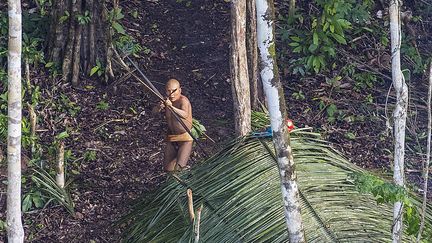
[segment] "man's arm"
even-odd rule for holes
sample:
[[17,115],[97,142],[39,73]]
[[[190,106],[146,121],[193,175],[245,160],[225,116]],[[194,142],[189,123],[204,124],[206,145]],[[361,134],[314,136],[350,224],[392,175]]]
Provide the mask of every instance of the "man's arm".
[[165,105],[172,108],[174,112],[180,116],[181,118],[186,119],[188,118],[189,114],[190,104],[188,100],[183,100],[181,103],[180,108],[177,108],[173,106],[170,100],[166,100],[165,103]]

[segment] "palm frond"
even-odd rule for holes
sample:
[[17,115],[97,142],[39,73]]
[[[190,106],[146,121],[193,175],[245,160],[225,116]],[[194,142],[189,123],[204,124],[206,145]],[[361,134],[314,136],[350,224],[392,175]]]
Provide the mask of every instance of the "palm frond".
[[[281,194],[279,174],[271,141],[245,137],[231,142],[220,152],[199,164],[189,171],[172,178],[156,192],[138,202],[122,222],[130,222],[124,238],[128,242],[189,242],[193,237],[192,223],[190,223],[187,205],[186,189],[191,188],[194,194],[194,209],[203,204],[200,227],[200,242],[284,242],[288,240]],[[350,177],[354,173],[365,173],[364,170],[352,164],[323,141],[319,140],[320,135],[302,130],[292,132],[291,143],[293,150],[300,191],[303,220],[307,242],[391,242],[392,205],[377,204],[372,195],[359,193]],[[432,210],[429,206],[427,214],[428,226],[431,227]],[[410,236],[405,235],[404,241],[410,242]]]
[[33,169],[34,173],[32,179],[49,197],[49,198],[53,199],[65,208],[71,215],[75,215],[74,203],[69,192],[64,188],[59,187],[56,182],[54,178],[47,172],[40,168],[38,169]]

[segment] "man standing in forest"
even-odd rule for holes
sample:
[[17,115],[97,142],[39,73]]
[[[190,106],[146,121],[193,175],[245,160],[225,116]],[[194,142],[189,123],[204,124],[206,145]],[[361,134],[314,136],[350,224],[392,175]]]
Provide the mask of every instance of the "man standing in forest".
[[[166,139],[167,143],[164,156],[164,170],[170,172],[185,169],[192,150],[193,139],[189,133],[192,127],[192,109],[191,104],[188,98],[181,94],[181,89],[179,81],[175,79],[169,79],[165,86],[167,99],[154,108],[153,112],[160,112],[165,108],[165,114],[168,127],[168,134]],[[179,119],[186,125],[188,132],[183,126],[179,120],[175,116],[177,113]]]

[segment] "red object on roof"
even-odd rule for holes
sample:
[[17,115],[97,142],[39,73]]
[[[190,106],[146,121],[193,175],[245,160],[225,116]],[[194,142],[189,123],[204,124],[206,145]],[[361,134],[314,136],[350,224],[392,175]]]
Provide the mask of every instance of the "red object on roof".
[[293,121],[289,119],[287,119],[287,127],[289,132],[291,132],[295,127]]

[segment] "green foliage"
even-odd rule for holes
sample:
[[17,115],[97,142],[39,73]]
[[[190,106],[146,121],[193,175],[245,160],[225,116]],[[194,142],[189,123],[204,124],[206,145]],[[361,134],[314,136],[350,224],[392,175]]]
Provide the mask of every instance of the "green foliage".
[[48,70],[50,74],[51,77],[54,78],[58,76],[61,72],[60,70],[61,70],[60,64],[58,63],[51,62],[47,62],[45,65],[45,66]]
[[119,21],[124,18],[124,15],[121,8],[113,8],[109,13],[108,20],[115,32],[121,34],[126,34],[124,28]]
[[427,67],[427,62],[424,61],[422,57],[417,50],[415,46],[414,46],[409,42],[405,39],[402,41],[401,50],[401,55],[406,57],[410,60],[409,64],[410,64],[408,67],[412,66],[413,68],[412,69],[414,74],[423,74]]
[[89,23],[90,23],[91,19],[90,12],[87,10],[86,10],[83,15],[77,15],[77,20],[80,25],[85,25]]
[[97,109],[101,110],[105,110],[109,109],[109,104],[103,100],[99,102],[96,106]]
[[345,138],[352,140],[355,140],[356,138],[356,137],[355,133],[351,132],[347,132],[344,134]]
[[42,195],[42,192],[33,188],[30,192],[27,193],[23,196],[22,207],[23,212],[28,212],[30,209],[35,208],[43,208],[46,202],[46,198]]
[[298,53],[306,56],[302,58],[299,61],[304,64],[307,70],[314,70],[316,74],[326,67],[329,58],[335,57],[336,53],[335,49],[338,44],[346,45],[345,32],[352,27],[350,22],[346,19],[352,4],[347,1],[339,0],[316,0],[315,2],[318,6],[322,7],[323,11],[317,15],[311,17],[310,31],[305,31],[298,29],[294,30],[292,34],[288,34],[289,39],[284,40],[288,41],[293,53]]
[[70,15],[71,14],[67,11],[65,11],[64,14],[65,15],[63,15],[59,18],[59,22],[62,23],[63,23],[69,19]]
[[44,61],[44,54],[42,50],[42,48],[40,44],[43,40],[39,38],[35,38],[31,37],[24,33],[23,36],[23,44],[22,51],[24,59],[29,60],[27,61],[31,64],[36,64]]
[[[354,173],[352,176],[354,183],[359,191],[363,193],[371,193],[379,204],[385,203],[389,203],[402,202],[404,206],[404,211],[403,218],[407,233],[410,235],[417,236],[419,230],[420,224],[420,214],[418,208],[413,204],[414,200],[411,195],[404,187],[387,182],[382,179],[368,173]],[[430,238],[432,232],[432,228],[431,222],[426,222],[428,227],[424,233],[424,237],[428,236],[428,234]]]
[[192,121],[192,126],[191,133],[193,137],[197,139],[203,137],[206,131],[207,131],[204,125],[201,124],[198,120],[194,119]]
[[[5,86],[7,85],[8,75],[6,69],[0,67],[0,83],[4,84],[2,85]],[[0,58],[1,60],[1,56]]]
[[69,135],[67,131],[64,131],[62,132],[55,137],[55,138],[56,141],[60,141],[64,140],[64,139],[69,137]]
[[80,106],[78,106],[76,102],[71,101],[65,94],[61,94],[60,97],[60,105],[57,107],[59,111],[67,112],[73,117],[81,110]]
[[7,137],[7,131],[8,123],[7,114],[2,112],[1,114],[0,112],[0,141],[6,141]]
[[135,55],[142,51],[146,54],[150,53],[150,49],[146,48],[144,48],[135,41],[131,36],[127,35],[122,35],[115,40],[115,46],[123,52],[128,53]]
[[341,45],[347,45],[347,34],[352,28],[352,23],[363,25],[369,21],[369,10],[374,3],[370,1],[363,1],[363,3],[358,3],[354,0],[315,0],[313,4],[317,7],[318,11],[307,11],[310,15],[310,22],[306,23],[309,19],[305,20],[301,13],[295,16],[296,25],[293,29],[292,20],[280,15],[281,26],[280,33],[282,42],[287,43],[293,53],[299,55],[292,58],[288,61],[292,64],[293,73],[304,75],[306,71],[313,71],[316,73],[326,69],[331,60],[335,59],[336,53],[336,49]]
[[[114,30],[113,37],[113,42],[115,47],[120,50],[124,53],[131,54],[137,56],[142,50],[145,54],[149,54],[151,50],[145,47],[143,48],[132,36],[127,34],[123,26],[120,21],[124,16],[121,8],[116,8],[111,10],[109,14],[109,21],[113,30]],[[100,70],[100,64],[98,68],[94,67],[95,70],[90,73],[94,74],[98,70]],[[136,19],[138,17],[138,13],[134,11],[132,14]]]
[[85,152],[83,156],[85,161],[95,161],[97,157],[97,155],[96,151],[92,150],[89,150]]
[[48,10],[51,6],[52,8],[52,0],[35,0],[35,1],[37,4],[39,8],[40,14],[41,15],[43,16],[48,15]]
[[341,70],[341,75],[349,77],[355,81],[353,89],[358,92],[363,91],[369,90],[375,87],[375,85],[383,81],[381,80],[383,79],[378,78],[375,74],[367,72],[362,71],[360,72],[357,71],[355,66],[351,64],[346,64]]
[[33,182],[35,182],[38,187],[42,192],[46,194],[49,199],[55,201],[64,207],[71,215],[75,215],[74,204],[71,197],[69,192],[64,188],[62,188],[57,185],[55,180],[49,173],[42,169],[34,169],[33,171],[34,173],[32,177]]
[[105,71],[105,69],[102,65],[99,59],[97,59],[96,62],[96,66],[95,66],[90,70],[90,74],[88,75],[92,76],[96,73],[99,78]]
[[327,105],[325,101],[324,103],[324,100],[320,100],[319,103],[319,110],[326,113],[328,122],[332,123],[336,121],[338,113],[340,116],[340,112],[335,104],[331,103]]
[[6,67],[7,58],[7,54],[8,48],[7,50],[8,40],[8,21],[7,14],[0,12],[0,68],[5,67]]
[[297,92],[294,92],[292,95],[292,96],[294,99],[299,100],[305,100],[305,96],[303,92],[301,90]]
[[354,90],[359,91],[365,90],[366,89],[370,89],[374,87],[375,83],[377,83],[377,78],[375,74],[364,72],[360,72],[362,73],[354,73],[353,76],[352,76],[355,81],[355,85]]
[[177,3],[181,3],[185,5],[186,7],[190,7],[192,5],[192,1],[188,0],[176,0]]
[[130,12],[131,16],[136,19],[137,19],[139,14],[137,10],[134,10]]
[[2,232],[6,231],[7,224],[6,221],[4,221],[0,219],[0,232]]

